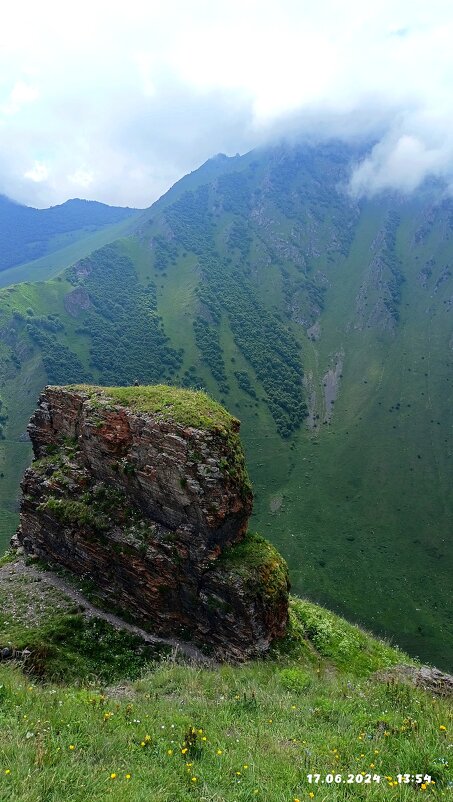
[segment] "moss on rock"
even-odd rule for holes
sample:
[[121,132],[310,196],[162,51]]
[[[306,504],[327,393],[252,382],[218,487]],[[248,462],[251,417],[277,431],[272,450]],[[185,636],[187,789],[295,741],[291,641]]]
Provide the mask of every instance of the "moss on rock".
[[237,434],[239,427],[239,421],[228,413],[223,407],[203,391],[197,391],[164,385],[121,387],[106,387],[82,384],[84,385],[70,385],[67,389],[85,393],[92,399],[102,404],[110,399],[116,404],[130,408],[133,412],[141,412],[160,415],[163,419],[186,426],[219,431],[228,434]]
[[225,550],[222,554],[219,561],[226,571],[233,571],[252,583],[257,593],[269,599],[273,599],[280,595],[287,598],[289,589],[289,573],[287,563],[272,544],[259,534],[255,533],[248,533],[243,541]]

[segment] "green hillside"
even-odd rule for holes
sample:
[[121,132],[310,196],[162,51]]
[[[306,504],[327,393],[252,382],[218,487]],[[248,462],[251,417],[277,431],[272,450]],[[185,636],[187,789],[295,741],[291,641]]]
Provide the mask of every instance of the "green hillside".
[[242,434],[256,496],[254,526],[273,540],[290,564],[293,589],[377,631],[391,636],[410,653],[447,669],[453,666],[451,573],[453,556],[451,466],[453,413],[449,399],[453,338],[453,206],[433,184],[409,200],[394,195],[356,203],[343,191],[356,151],[334,144],[316,149],[279,147],[229,159],[218,156],[176,186],[149,211],[149,222],[141,222],[139,233],[98,250],[50,281],[13,286],[0,292],[2,426],[0,494],[2,539],[5,545],[15,526],[19,478],[29,457],[29,445],[23,439],[27,420],[43,383],[94,382],[108,385],[161,382],[205,388],[242,421]]
[[82,231],[76,232],[77,236],[72,243],[50,253],[40,258],[0,270],[0,288],[27,281],[42,281],[57,275],[76,261],[89,255],[92,251],[120,238],[134,233],[140,225],[141,213],[126,217],[123,221],[104,226],[93,233]]
[[418,670],[405,654],[308,601],[293,598],[290,603],[290,626],[286,638],[275,644],[267,659],[240,665],[197,664],[167,646],[145,647],[137,636],[106,623],[101,613],[86,618],[57,577],[13,559],[0,568],[0,641],[31,652],[28,657],[0,664],[2,735],[0,741],[0,799],[10,802],[83,802],[90,799],[124,802],[186,802],[190,800],[229,802],[280,802],[413,799],[415,793],[438,800],[449,796],[453,779],[449,749],[453,724],[451,700],[414,686],[404,673]]
[[46,256],[70,245],[81,238],[108,226],[138,215],[136,209],[113,207],[93,201],[74,199],[67,201],[63,204],[44,209],[37,209],[19,204],[0,194],[0,271],[8,269]]

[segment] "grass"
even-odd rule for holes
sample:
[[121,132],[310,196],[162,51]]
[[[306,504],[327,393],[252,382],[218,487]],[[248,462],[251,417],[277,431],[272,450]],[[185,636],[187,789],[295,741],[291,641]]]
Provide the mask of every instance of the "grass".
[[65,245],[63,237],[60,248],[38,259],[0,271],[0,287],[5,287],[28,281],[43,281],[56,276],[69,266],[88,255],[93,251],[120,238],[133,233],[141,222],[142,215],[140,212],[122,221],[106,226],[96,232],[87,234],[83,229],[70,234],[76,237],[76,241]]
[[134,411],[155,414],[165,420],[172,421],[182,425],[220,431],[230,435],[236,433],[240,422],[231,416],[226,410],[203,391],[196,391],[162,385],[123,387],[106,387],[87,385],[73,385],[68,388],[85,392],[94,400],[112,399],[118,404],[128,407]]
[[271,599],[276,596],[285,597],[289,581],[287,565],[275,548],[260,535],[248,532],[243,541],[225,550],[219,558],[219,564],[230,570],[250,579],[254,584],[255,588]]
[[[427,798],[440,799],[449,796],[452,711],[448,702],[402,684],[379,681],[370,671],[407,657],[361,632],[362,646],[357,647],[357,629],[304,601],[295,599],[292,606],[292,631],[281,655],[242,666],[217,666],[214,670],[176,663],[172,656],[157,662],[137,679],[108,687],[92,678],[79,686],[38,682],[11,665],[0,664],[1,736],[0,769],[0,799],[15,802],[81,802],[91,799],[119,802],[186,802],[193,800],[216,802],[293,802],[297,800],[413,800],[415,791]],[[399,785],[397,773],[429,774],[435,783]],[[346,782],[339,784],[309,782],[308,775],[341,775]],[[359,651],[374,657],[365,672],[354,656]],[[322,630],[323,642],[314,643]]]

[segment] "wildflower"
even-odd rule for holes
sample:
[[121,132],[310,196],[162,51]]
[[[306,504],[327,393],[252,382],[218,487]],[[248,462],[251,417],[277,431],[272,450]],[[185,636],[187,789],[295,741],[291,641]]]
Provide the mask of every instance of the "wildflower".
[[71,744],[69,746],[69,750],[73,751],[75,749],[75,745]]
[[223,751],[224,750],[218,749],[217,748],[216,754],[220,756],[221,754],[222,756]]
[[440,724],[439,730],[442,731],[446,731],[447,728],[445,727],[447,726],[441,725]]
[[117,774],[113,772],[113,773],[110,774],[110,778],[112,779],[116,779],[117,775]]
[[185,747],[181,749],[181,753],[184,755],[188,752],[188,748],[186,747]]
[[240,771],[236,771],[236,774],[237,776],[241,776],[241,772]]
[[145,747],[146,745],[144,741],[141,741],[140,745],[141,747]]
[[292,801],[295,802],[299,802],[301,801],[297,798],[296,798]]
[[197,779],[199,779],[195,776],[194,775],[191,779],[192,782],[197,782]]
[[11,772],[11,770],[9,769],[5,769],[5,772],[4,770],[5,775],[9,775]]
[[370,766],[370,768],[374,769],[375,768],[375,764],[373,763],[371,763]]
[[126,776],[125,777],[127,780],[131,779],[131,775],[132,774],[128,773],[124,775]]
[[168,755],[171,756],[173,755],[173,749],[168,749],[167,752]]
[[271,724],[273,721],[272,719],[269,719],[268,722],[269,723]]
[[310,791],[309,793],[309,797],[312,798],[314,798],[314,792]]
[[145,743],[150,743],[151,741],[151,736],[147,734],[148,735],[145,735],[144,739]]
[[243,767],[243,769],[248,769],[248,765],[246,764],[244,764]]
[[423,791],[426,790],[427,786],[426,783],[422,783],[421,786],[420,786]]

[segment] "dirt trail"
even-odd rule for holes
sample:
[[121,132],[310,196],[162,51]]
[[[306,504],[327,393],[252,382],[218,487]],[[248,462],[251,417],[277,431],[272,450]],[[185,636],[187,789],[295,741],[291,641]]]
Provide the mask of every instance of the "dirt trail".
[[103,619],[116,629],[126,631],[142,639],[145,643],[157,645],[167,645],[179,652],[186,657],[195,662],[205,665],[215,665],[214,661],[207,657],[194,645],[174,638],[166,638],[154,636],[139,627],[126,622],[116,615],[107,612],[93,605],[83,594],[62,578],[50,572],[25,564],[21,559],[16,562],[7,564],[0,569],[0,581],[10,579],[12,572],[16,576],[22,576],[32,582],[46,585],[55,588],[82,608],[83,614],[88,618],[96,618]]

